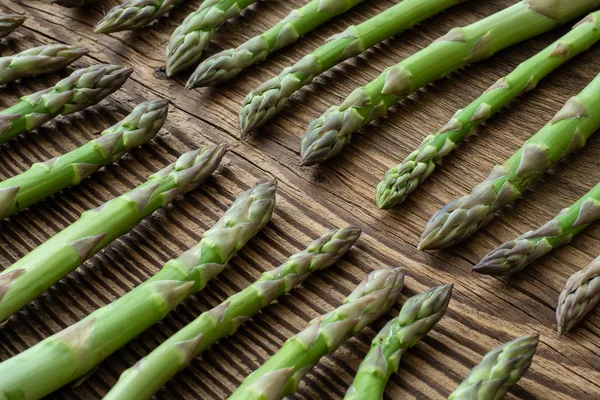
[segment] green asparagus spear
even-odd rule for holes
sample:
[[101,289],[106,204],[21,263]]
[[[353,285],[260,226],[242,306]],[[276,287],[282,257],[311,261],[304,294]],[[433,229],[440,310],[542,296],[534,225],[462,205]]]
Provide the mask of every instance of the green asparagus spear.
[[27,17],[16,14],[0,14],[0,38],[4,38],[23,24]]
[[204,312],[198,318],[176,333],[133,367],[125,371],[117,383],[103,400],[135,400],[150,399],[157,390],[173,376],[184,368],[203,351],[225,336],[233,335],[241,324],[279,297],[289,292],[293,287],[302,283],[312,272],[326,268],[332,265],[353,246],[361,232],[359,228],[349,227],[338,230],[330,231],[309,245],[307,249],[290,257],[284,264],[273,270],[266,272],[252,285],[229,298],[211,310]]
[[578,234],[592,223],[600,218],[600,183],[571,206],[562,210],[555,218],[547,222],[537,230],[528,232],[511,241],[505,243],[485,256],[474,268],[474,272],[490,275],[509,275],[519,272],[528,265],[557,248],[570,242],[574,236]]
[[351,140],[352,134],[371,121],[384,115],[389,107],[424,86],[447,75],[468,64],[488,58],[500,50],[559,26],[587,12],[600,5],[600,0],[524,0],[506,9],[466,27],[454,29],[424,49],[396,65],[387,69],[377,78],[365,86],[355,89],[341,105],[332,107],[321,116],[310,123],[301,142],[300,152],[303,165],[313,165],[331,158],[339,153]]
[[270,54],[297,41],[303,36],[332,18],[347,11],[363,0],[312,0],[302,7],[294,10],[278,23],[263,33],[247,41],[236,48],[225,50],[208,58],[199,65],[189,79],[186,86],[188,89],[200,86],[212,86],[234,78],[246,67],[265,60]]
[[571,276],[566,283],[564,288],[559,297],[556,314],[558,333],[563,336],[582,320],[600,301],[600,257],[599,257],[585,268]]
[[285,342],[281,349],[253,373],[246,378],[238,389],[231,395],[230,400],[239,400],[280,399],[295,392],[299,382],[319,361],[322,357],[333,352],[349,338],[380,317],[395,303],[403,287],[404,273],[402,268],[387,268],[374,271],[344,300],[344,304],[331,312],[315,319],[302,331]]
[[352,385],[346,394],[345,400],[354,400],[367,399],[372,400],[383,399],[385,388],[389,379],[398,369],[401,358],[406,351],[417,344],[437,323],[445,314],[452,292],[452,283],[435,288],[430,289],[407,300],[397,317],[390,321],[378,334],[373,341],[369,352],[360,365]]
[[65,67],[89,52],[84,48],[71,46],[60,44],[53,45],[45,45],[29,49],[17,54],[10,56],[0,57],[0,84],[14,81],[24,77],[53,73]]
[[177,258],[169,261],[151,278],[110,304],[97,310],[79,322],[42,341],[31,348],[0,364],[0,398],[17,398],[21,400],[31,400],[40,398],[68,383],[88,374],[104,359],[164,317],[179,304],[194,293],[203,290],[207,283],[221,272],[232,257],[268,223],[275,203],[276,184],[272,183],[259,185],[241,194],[214,227],[203,234],[200,242]]
[[600,74],[582,92],[569,100],[550,122],[534,135],[512,156],[504,164],[496,166],[485,180],[473,189],[471,194],[450,202],[434,215],[427,224],[418,249],[432,249],[452,246],[467,238],[493,218],[496,212],[519,198],[528,187],[552,166],[572,152],[584,146],[587,140],[600,126],[600,108],[595,106],[600,100]]
[[115,32],[138,29],[150,25],[160,17],[167,14],[184,0],[126,0],[126,1],[114,7],[106,13],[106,15],[98,22],[94,28],[94,32],[107,34]]
[[541,52],[521,64],[507,76],[501,78],[476,100],[463,109],[458,111],[448,124],[435,134],[428,136],[416,150],[406,157],[402,163],[390,169],[378,186],[376,192],[376,204],[383,209],[387,209],[404,201],[435,169],[435,163],[451,152],[458,143],[470,135],[476,127],[488,119],[512,100],[524,92],[534,89],[541,79],[573,57],[585,51],[600,39],[600,11],[589,15],[564,36]]
[[485,355],[481,363],[472,369],[469,375],[450,396],[448,400],[500,400],[508,391],[523,376],[530,366],[539,341],[538,335],[534,334],[516,339],[494,349]]
[[22,97],[20,102],[0,112],[0,145],[21,134],[32,131],[59,115],[67,115],[81,110],[97,103],[107,96],[115,91],[125,82],[132,72],[132,68],[125,68],[114,65],[104,65],[100,64],[76,70],[68,77],[60,81],[53,87]]
[[155,136],[162,126],[166,118],[168,110],[168,102],[164,100],[153,100],[138,105],[126,118],[102,132],[102,136],[68,153],[41,163],[36,163],[28,170],[4,181],[0,182],[0,220],[21,211],[51,195],[67,187],[76,185],[103,166],[116,162],[128,151],[147,142]]
[[152,176],[143,184],[133,190],[106,203],[98,208],[84,212],[78,220],[33,250],[14,264],[0,273],[0,321],[6,320],[56,282],[61,279],[114,240],[134,228],[136,224],[160,208],[165,206],[174,198],[197,187],[216,169],[225,152],[224,146],[219,145],[196,150],[185,153],[175,162]]
[[166,73],[169,77],[180,72],[193,65],[199,60],[205,47],[211,39],[217,26],[226,20],[235,17],[245,8],[257,1],[255,0],[204,0],[196,11],[189,14],[183,22],[173,33],[168,44],[166,55]]
[[331,37],[321,46],[292,66],[286,68],[277,76],[265,82],[252,92],[247,95],[239,115],[239,125],[243,138],[251,131],[267,122],[282,110],[290,96],[302,87],[311,83],[314,78],[347,59],[357,55],[388,38],[398,34],[418,23],[464,0],[403,0],[383,12],[356,26],[350,26],[345,31]]

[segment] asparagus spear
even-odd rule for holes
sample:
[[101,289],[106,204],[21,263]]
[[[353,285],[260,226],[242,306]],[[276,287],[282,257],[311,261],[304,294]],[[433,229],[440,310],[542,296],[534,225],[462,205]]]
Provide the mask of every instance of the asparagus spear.
[[600,257],[599,257],[585,268],[571,276],[566,283],[564,288],[559,297],[558,304],[556,311],[556,316],[559,334],[564,335],[576,325],[597,305],[600,300]]
[[268,223],[275,203],[276,184],[266,183],[257,186],[240,195],[214,227],[203,234],[200,242],[177,258],[169,261],[152,277],[117,300],[97,310],[79,322],[42,341],[31,348],[0,364],[0,396],[10,394],[22,400],[37,399],[80,377],[87,375],[104,359],[164,317],[187,297],[204,289],[207,283],[221,272],[232,257]]
[[373,120],[384,115],[389,107],[424,86],[468,64],[488,58],[495,53],[507,47],[552,29],[577,17],[599,5],[600,0],[557,1],[539,0],[524,0],[506,9],[466,27],[454,29],[411,57],[387,69],[377,78],[365,86],[355,89],[341,105],[332,107],[321,116],[310,123],[301,142],[300,152],[303,165],[313,165],[331,158],[339,153],[350,142],[353,133]]
[[226,20],[235,17],[245,8],[252,4],[257,0],[204,0],[198,9],[188,15],[180,26],[175,29],[169,41],[166,53],[166,73],[169,77],[180,72],[193,65],[199,60],[205,47],[211,39],[217,26]]
[[349,227],[330,231],[309,245],[308,248],[290,257],[284,264],[273,270],[264,273],[254,284],[232,296],[216,307],[201,314],[198,318],[176,333],[148,355],[122,374],[119,380],[104,399],[127,400],[150,399],[157,390],[173,376],[184,368],[203,351],[225,336],[233,335],[239,326],[277,298],[289,292],[293,287],[302,283],[311,273],[331,266],[354,245],[361,232],[359,228]]
[[0,14],[0,38],[4,38],[23,24],[27,17],[16,14]]
[[155,136],[162,126],[166,118],[168,110],[168,100],[152,100],[139,105],[125,118],[103,132],[101,137],[91,141],[81,147],[61,156],[39,163],[34,164],[30,169],[16,176],[0,182],[0,220],[21,211],[51,195],[69,186],[76,185],[103,166],[116,162],[128,151],[147,142]]
[[528,232],[511,241],[505,243],[485,256],[474,268],[475,272],[491,275],[507,275],[517,273],[528,265],[557,248],[570,242],[574,236],[578,234],[592,223],[600,218],[600,183],[571,206],[562,210],[557,216],[536,230]]
[[600,109],[595,106],[600,100],[600,74],[583,91],[569,100],[550,122],[528,140],[517,152],[501,165],[497,165],[483,182],[476,186],[471,194],[452,201],[432,216],[426,226],[418,249],[433,249],[451,246],[467,238],[493,218],[496,212],[514,201],[537,179],[552,166],[575,150],[584,146],[587,140],[600,126]]
[[379,208],[387,209],[404,201],[435,169],[435,163],[452,151],[455,145],[470,135],[476,127],[488,119],[512,100],[524,92],[534,89],[541,79],[573,57],[585,51],[600,39],[600,11],[589,15],[579,23],[569,32],[544,50],[521,64],[507,76],[501,78],[477,99],[459,112],[436,134],[428,136],[416,150],[406,157],[402,163],[390,169],[376,188],[376,202]]
[[286,68],[277,76],[265,82],[252,92],[247,95],[239,115],[239,124],[243,138],[251,131],[267,122],[282,110],[290,96],[302,87],[311,83],[314,78],[347,59],[357,55],[388,38],[398,34],[418,23],[464,0],[403,0],[385,11],[356,26],[350,26],[345,31],[331,37],[321,46],[292,66]]
[[534,334],[516,339],[494,349],[485,355],[481,363],[472,369],[469,375],[450,396],[448,400],[472,400],[476,399],[487,400],[500,400],[508,391],[523,376],[530,366],[539,341],[538,335]]
[[331,312],[315,319],[302,331],[286,341],[280,350],[244,380],[240,387],[231,395],[230,400],[239,400],[280,399],[295,392],[299,382],[319,361],[324,356],[333,352],[345,341],[384,314],[396,301],[403,287],[404,273],[403,268],[387,268],[374,271],[344,300],[344,304]]
[[17,54],[10,56],[0,57],[0,84],[14,81],[24,77],[53,73],[65,67],[89,52],[86,48],[70,46],[62,44],[54,44],[52,45],[45,45],[29,49]]
[[152,176],[143,184],[133,190],[106,203],[98,208],[84,212],[78,220],[33,250],[14,264],[0,273],[0,321],[4,321],[34,299],[53,284],[75,269],[93,255],[119,237],[134,228],[136,224],[160,208],[165,206],[173,199],[179,195],[194,189],[213,173],[226,151],[223,146],[219,145],[186,152],[175,162]]
[[0,145],[21,134],[32,131],[59,115],[67,115],[81,110],[97,103],[105,97],[118,89],[132,73],[132,68],[125,68],[114,65],[106,65],[100,64],[76,70],[68,77],[60,81],[53,87],[22,97],[20,102],[0,112]]
[[312,0],[300,8],[294,10],[278,23],[263,33],[250,39],[236,48],[225,50],[208,58],[199,65],[189,79],[186,86],[188,89],[200,86],[212,86],[234,78],[246,67],[265,60],[270,54],[297,41],[303,36],[332,18],[347,11],[363,0]]
[[373,341],[369,352],[360,365],[352,385],[346,394],[345,400],[354,400],[367,399],[372,400],[383,399],[385,387],[391,375],[395,373],[398,369],[401,358],[406,351],[417,344],[437,323],[445,314],[452,292],[452,283],[435,288],[430,289],[407,300],[397,317],[390,321],[378,334]]
[[126,0],[126,1],[114,7],[106,13],[106,15],[98,22],[94,28],[94,32],[107,34],[121,31],[138,29],[150,25],[160,17],[167,14],[184,0]]

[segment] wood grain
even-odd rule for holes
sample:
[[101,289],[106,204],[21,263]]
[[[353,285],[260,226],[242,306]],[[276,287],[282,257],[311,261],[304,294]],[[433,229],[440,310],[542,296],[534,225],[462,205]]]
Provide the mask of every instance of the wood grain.
[[[431,214],[448,201],[469,192],[497,162],[503,161],[599,72],[600,50],[598,46],[567,64],[490,121],[456,151],[405,204],[391,211],[380,211],[373,203],[373,190],[384,172],[501,76],[563,34],[565,27],[503,52],[474,67],[467,68],[410,96],[382,119],[362,130],[342,156],[320,167],[300,168],[297,150],[306,125],[333,104],[338,104],[357,86],[368,82],[387,66],[417,51],[454,26],[467,24],[510,5],[516,0],[468,1],[330,71],[295,97],[281,115],[245,142],[238,142],[237,113],[246,93],[349,24],[358,23],[393,4],[386,0],[366,2],[244,73],[232,82],[212,89],[184,91],[185,75],[172,80],[160,79],[166,42],[172,31],[202,0],[189,0],[148,30],[104,36],[93,34],[92,27],[116,1],[101,0],[84,10],[71,10],[41,2],[0,0],[1,11],[27,14],[25,25],[0,44],[0,52],[7,55],[39,44],[57,42],[82,45],[93,50],[77,66],[106,62],[132,66],[136,71],[125,87],[91,110],[57,120],[0,148],[0,178],[6,178],[25,170],[31,163],[64,153],[88,141],[144,99],[167,98],[172,102],[169,118],[158,138],[78,185],[0,224],[0,264],[6,267],[76,219],[80,213],[134,187],[185,150],[205,143],[228,143],[234,147],[217,177],[140,224],[135,230],[105,249],[18,314],[0,333],[0,361],[11,357],[122,295],[158,270],[163,263],[193,245],[242,191],[257,182],[275,178],[279,181],[278,205],[271,223],[231,262],[231,266],[203,292],[186,301],[161,322],[109,358],[80,387],[65,387],[49,397],[59,399],[97,399],[107,392],[120,373],[197,315],[244,287],[329,228],[358,223],[365,231],[357,247],[339,264],[310,278],[305,284],[243,326],[234,337],[219,342],[166,385],[157,397],[161,399],[221,399],[230,394],[246,375],[277,350],[286,338],[299,331],[309,320],[334,308],[370,270],[389,265],[405,265],[409,274],[403,299],[429,287],[452,281],[456,285],[448,313],[433,331],[404,357],[400,370],[387,386],[387,398],[432,399],[445,398],[490,348],[531,331],[540,332],[542,341],[531,369],[507,398],[516,399],[600,399],[600,313],[594,313],[566,339],[555,334],[554,308],[566,278],[599,255],[600,225],[593,225],[568,245],[513,278],[497,279],[470,274],[471,267],[495,246],[541,224],[594,186],[600,177],[600,140],[592,137],[587,147],[556,167],[525,196],[465,244],[445,252],[417,253],[418,237]],[[386,317],[342,346],[336,353],[323,359],[301,384],[295,399],[342,398],[374,334],[400,309],[397,305]],[[219,29],[207,54],[242,43],[303,3],[299,0],[259,3]],[[69,72],[26,80],[0,89],[0,108],[9,107],[19,96],[47,87]]]

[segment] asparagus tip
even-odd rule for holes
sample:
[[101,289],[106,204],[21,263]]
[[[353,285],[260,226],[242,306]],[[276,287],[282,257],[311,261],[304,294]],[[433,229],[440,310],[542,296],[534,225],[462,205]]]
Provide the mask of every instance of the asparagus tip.
[[170,78],[174,76],[177,71],[175,69],[171,64],[172,63],[167,62],[164,68],[165,74]]
[[375,198],[375,202],[378,208],[383,210],[387,210],[392,208],[395,205],[391,202],[390,201],[390,197],[382,194],[377,193]]
[[301,157],[300,165],[301,167],[305,167],[312,166],[317,164],[317,162],[316,162],[305,155],[301,155],[302,159]]
[[6,18],[10,18],[13,20],[15,24],[22,25],[27,18],[26,16],[18,14],[4,14],[3,16]]
[[240,123],[240,140],[245,140],[248,136],[250,132],[250,130],[246,129],[246,126],[242,126]]
[[78,57],[81,57],[90,53],[90,50],[86,48],[82,47],[73,47],[71,50],[75,53],[76,53]]

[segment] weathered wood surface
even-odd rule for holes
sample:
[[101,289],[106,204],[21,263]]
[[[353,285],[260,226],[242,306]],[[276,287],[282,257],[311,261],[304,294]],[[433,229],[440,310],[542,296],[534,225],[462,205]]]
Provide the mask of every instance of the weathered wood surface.
[[[363,130],[340,158],[320,167],[300,169],[297,149],[306,125],[330,105],[339,103],[358,85],[367,83],[385,67],[415,52],[454,26],[468,24],[516,1],[469,1],[331,71],[297,96],[280,116],[246,142],[239,142],[236,124],[238,109],[246,93],[350,23],[357,23],[391,5],[392,1],[372,0],[310,34],[304,40],[217,89],[184,91],[185,75],[174,80],[159,79],[165,45],[173,29],[201,0],[190,0],[152,27],[138,32],[104,36],[93,34],[92,26],[116,0],[99,1],[86,10],[71,10],[41,2],[0,0],[1,11],[27,14],[26,24],[1,44],[0,51],[5,55],[44,43],[61,42],[86,46],[93,51],[77,65],[106,62],[133,66],[136,72],[124,88],[93,109],[57,121],[0,148],[0,177],[6,178],[26,169],[32,163],[58,155],[85,143],[144,99],[169,98],[172,104],[168,122],[157,139],[82,183],[0,224],[0,263],[6,267],[76,219],[82,211],[96,206],[143,181],[147,175],[174,160],[181,151],[206,143],[230,143],[233,147],[219,176],[139,225],[132,233],[114,243],[26,308],[0,332],[0,360],[4,360],[73,323],[131,289],[198,240],[202,232],[213,224],[239,193],[259,181],[276,178],[279,182],[278,204],[271,224],[231,262],[231,268],[164,320],[112,356],[81,387],[60,389],[52,398],[95,399],[107,392],[120,373],[197,315],[242,288],[329,228],[358,223],[365,231],[357,247],[337,265],[310,278],[306,284],[246,324],[234,337],[220,342],[164,387],[157,398],[223,399],[290,336],[300,330],[308,320],[335,307],[370,270],[393,264],[405,265],[409,274],[403,299],[434,285],[452,281],[457,283],[448,314],[428,336],[404,357],[399,373],[392,378],[385,394],[391,398],[436,399],[446,397],[490,348],[532,330],[541,333],[541,343],[532,368],[508,398],[533,399],[592,399],[600,397],[600,313],[594,313],[566,339],[555,334],[554,311],[558,295],[567,277],[590,262],[600,251],[600,226],[594,224],[570,244],[513,278],[496,279],[470,274],[471,267],[494,246],[542,223],[591,188],[600,179],[600,140],[592,137],[587,147],[557,167],[519,201],[466,244],[445,252],[419,253],[415,247],[426,220],[444,203],[466,193],[552,116],[566,99],[581,90],[600,69],[600,46],[577,58],[494,118],[446,161],[430,180],[402,206],[390,211],[379,211],[373,203],[373,190],[383,173],[499,77],[564,33],[566,28],[529,41],[430,86],[395,107],[389,116]],[[295,399],[341,398],[376,331],[400,309],[397,305],[392,312],[325,359],[303,380]],[[207,53],[236,45],[264,29],[304,2],[294,0],[283,2],[261,2],[219,30]],[[8,107],[20,97],[58,81],[59,75],[25,80],[1,89],[0,107]]]

